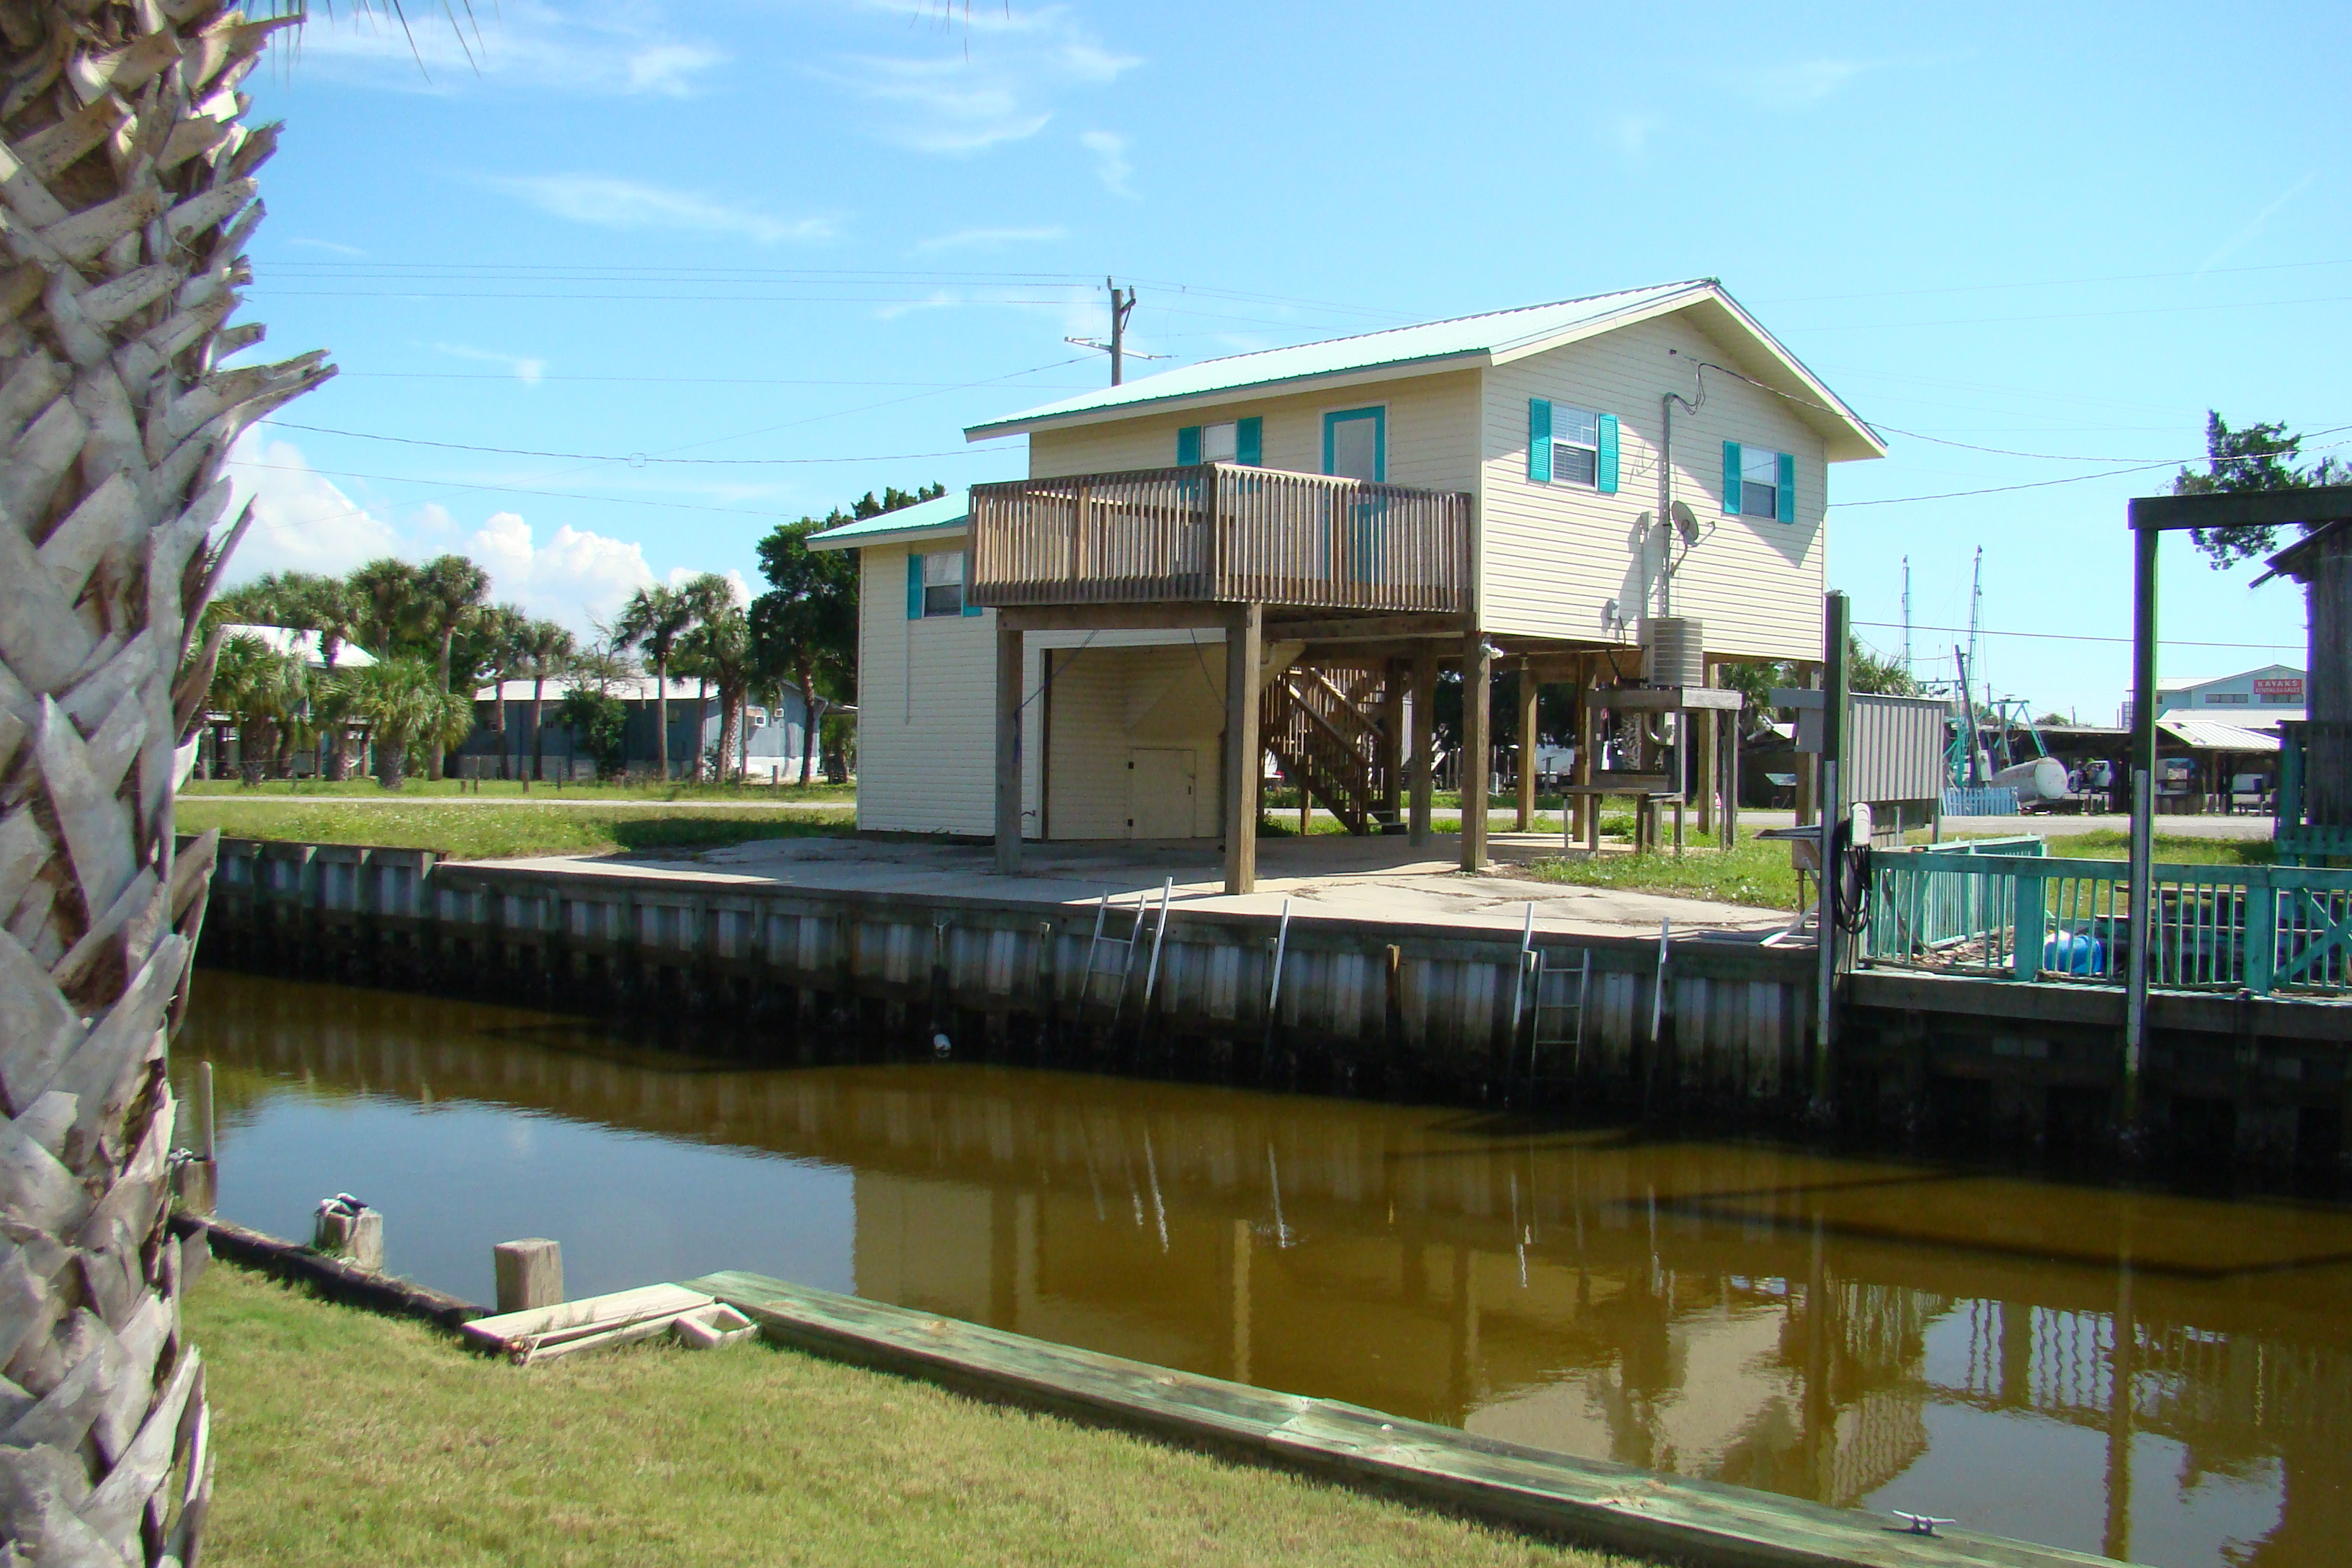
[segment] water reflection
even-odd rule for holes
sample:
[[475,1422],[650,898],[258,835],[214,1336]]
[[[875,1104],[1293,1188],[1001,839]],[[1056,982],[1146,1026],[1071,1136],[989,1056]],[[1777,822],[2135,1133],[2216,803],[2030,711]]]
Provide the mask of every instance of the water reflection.
[[2167,1565],[2333,1563],[2351,1539],[2352,1213],[2284,1202],[2233,1203],[2055,1185],[2017,1176],[1491,1121],[1472,1114],[951,1064],[762,1069],[639,1050],[593,1026],[530,1012],[205,973],[179,1066],[208,1056],[220,1068],[224,1211],[285,1235],[320,1194],[349,1188],[389,1210],[394,1267],[442,1288],[486,1298],[490,1243],[520,1234],[557,1235],[579,1293],[740,1267],[1144,1359],[1465,1426],[1480,1433],[1844,1504],[1955,1514],[1973,1527]]

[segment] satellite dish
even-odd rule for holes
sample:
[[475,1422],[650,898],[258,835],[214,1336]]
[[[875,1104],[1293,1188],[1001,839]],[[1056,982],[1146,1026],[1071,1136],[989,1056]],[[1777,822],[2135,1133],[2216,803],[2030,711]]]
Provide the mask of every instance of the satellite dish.
[[1673,524],[1686,548],[1695,546],[1698,538],[1699,525],[1696,515],[1686,504],[1678,500],[1671,504],[1670,514]]

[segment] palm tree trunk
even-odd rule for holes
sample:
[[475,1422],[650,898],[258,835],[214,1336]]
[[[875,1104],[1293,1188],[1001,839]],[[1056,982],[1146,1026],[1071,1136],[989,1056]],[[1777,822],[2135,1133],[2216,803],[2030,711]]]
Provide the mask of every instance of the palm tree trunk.
[[709,696],[708,676],[698,677],[697,724],[695,729],[694,753],[691,764],[693,780],[698,783],[703,781],[705,763],[703,735],[707,728]]
[[524,789],[528,793],[532,775],[544,773],[543,718],[543,697],[544,673],[534,675],[531,708],[531,727],[532,756],[530,769],[525,773]]
[[[438,672],[441,688],[445,692],[450,689],[455,627],[453,624],[441,631]],[[436,743],[429,746],[427,752],[427,779],[436,782],[445,776],[446,765],[445,748]]]
[[818,721],[816,713],[813,670],[803,668],[800,672],[799,690],[803,701],[803,742],[799,783],[803,790],[810,786],[812,772],[818,746]]
[[666,656],[656,658],[657,754],[662,782],[667,784],[670,778],[669,740],[667,717],[667,661]]
[[247,277],[242,252],[261,214],[252,176],[275,148],[277,130],[246,131],[235,91],[284,19],[248,21],[211,0],[165,5],[112,0],[11,0],[0,8],[0,142],[9,152],[0,201],[0,439],[11,524],[0,527],[0,837],[11,848],[0,861],[0,1076],[17,1179],[0,1270],[0,1371],[34,1403],[0,1453],[0,1561],[188,1563],[199,1556],[213,1475],[203,1362],[180,1324],[184,1249],[166,1228],[175,1103],[164,1070],[169,1035],[181,1011],[217,838],[179,844],[173,803],[211,670],[189,637],[246,519],[212,541],[230,497],[222,464],[239,432],[332,374],[320,354],[223,372],[218,361],[258,339],[258,327],[224,328]]

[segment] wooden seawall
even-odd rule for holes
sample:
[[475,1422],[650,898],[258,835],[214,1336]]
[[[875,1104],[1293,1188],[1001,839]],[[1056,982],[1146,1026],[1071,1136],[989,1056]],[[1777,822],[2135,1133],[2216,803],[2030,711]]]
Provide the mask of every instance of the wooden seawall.
[[1521,1529],[1673,1562],[1748,1568],[2082,1568],[2112,1560],[1969,1532],[1909,1533],[1893,1518],[1537,1449],[1339,1402],[1292,1394],[1096,1352],[915,1310],[733,1271],[685,1282],[750,1316],[771,1340],[839,1359],[932,1380],[984,1398],[1003,1400],[1253,1458]]
[[1312,1087],[1409,1089],[1475,1101],[1585,1093],[1633,1104],[1665,1098],[1752,1109],[1801,1097],[1812,1016],[1811,968],[1803,955],[1678,935],[1661,967],[1659,940],[1536,935],[1545,963],[1591,970],[1580,1043],[1571,1019],[1551,1014],[1539,1039],[1517,935],[1440,924],[1294,919],[1284,942],[1279,1000],[1269,1016],[1277,922],[1265,916],[1173,909],[1156,941],[1156,911],[1129,952],[1133,903],[1109,918],[1114,942],[1095,942],[1095,909],[993,897],[857,893],[732,881],[444,863],[426,851],[224,840],[204,936],[206,959],[236,966],[592,1009],[739,1019],[758,1026],[763,1051],[816,1037],[920,1045],[943,1033],[957,1051],[1019,1054],[1021,1059],[1103,1059],[1266,1078]]
[[[1663,955],[1658,939],[1535,934],[1536,962],[1559,977],[1538,986],[1517,933],[1465,925],[1308,917],[1289,922],[1273,1009],[1277,921],[1266,915],[1174,907],[1163,930],[1125,904],[1097,943],[1095,908],[1020,898],[1019,886],[970,895],[814,889],[742,879],[438,862],[428,851],[224,840],[203,935],[205,959],[240,968],[694,1023],[701,1048],[738,1043],[765,1058],[925,1047],[942,1036],[956,1055],[1485,1105],[1569,1105],[1764,1126],[1814,1129],[1814,955],[1678,933]],[[1864,971],[1842,982],[1838,1043],[1826,1068],[1833,1110],[1846,1124],[1899,1142],[1929,1132],[1965,1142],[2101,1149],[2116,1142],[2122,998],[2110,988]],[[2339,1165],[2352,1149],[2352,1002],[2178,993],[2153,996],[2137,1147],[2194,1163]],[[1581,1018],[1533,1005],[1571,990],[1590,964]]]

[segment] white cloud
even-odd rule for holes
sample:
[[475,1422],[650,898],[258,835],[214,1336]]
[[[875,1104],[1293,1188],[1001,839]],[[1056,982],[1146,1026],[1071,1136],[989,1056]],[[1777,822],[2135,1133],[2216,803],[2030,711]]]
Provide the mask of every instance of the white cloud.
[[[956,14],[952,29],[941,28],[939,53],[849,56],[815,74],[887,110],[871,123],[875,135],[918,151],[961,155],[1035,135],[1053,119],[1052,98],[1069,89],[1107,85],[1142,62],[1105,47],[1059,5],[1018,11],[1006,5],[1003,9],[976,7]],[[881,13],[910,26],[940,19],[935,0],[869,0],[859,8]]]
[[1661,116],[1643,111],[1632,111],[1616,116],[1605,128],[1607,134],[1622,152],[1630,156],[1637,156],[1645,152],[1652,139],[1666,124]]
[[719,46],[671,30],[656,7],[635,0],[585,0],[560,6],[542,0],[506,0],[495,6],[459,7],[467,18],[460,32],[436,8],[421,8],[407,25],[381,6],[355,6],[311,19],[299,41],[306,63],[344,80],[398,90],[452,93],[490,81],[587,94],[684,97],[698,94],[730,57]]
[[463,360],[502,366],[507,369],[520,381],[536,386],[542,378],[548,362],[541,358],[517,356],[457,343],[436,342],[433,347],[440,353]]
[[[231,586],[273,571],[341,574],[384,555],[421,561],[451,550],[469,555],[491,573],[494,596],[586,634],[593,620],[608,619],[631,591],[656,580],[640,543],[562,526],[542,543],[527,520],[513,511],[497,512],[470,532],[440,504],[422,505],[394,522],[362,506],[314,469],[298,446],[258,430],[246,433],[232,452],[230,468],[237,506],[251,499],[255,520],[230,566],[226,580]],[[729,574],[740,590],[740,575]]]
[[362,248],[343,244],[307,237],[297,237],[287,241],[289,246],[318,249],[346,258],[363,258],[369,254]]
[[1045,227],[998,227],[969,228],[919,241],[914,247],[916,251],[927,253],[943,250],[969,248],[1001,248],[1009,245],[1054,242],[1068,238],[1068,230],[1059,226]]
[[268,572],[344,573],[372,559],[402,552],[400,538],[390,524],[363,507],[311,468],[297,446],[251,429],[239,437],[231,453],[229,471],[236,491],[235,507],[252,501],[254,520],[230,566],[230,581],[243,581]]
[[1766,109],[1788,110],[1808,108],[1830,97],[1861,76],[1897,62],[1819,58],[1743,68],[1736,71],[1717,69],[1712,73],[1727,89]]
[[1098,175],[1106,188],[1117,195],[1131,198],[1135,194],[1129,183],[1133,172],[1133,165],[1127,156],[1128,140],[1123,134],[1091,130],[1080,135],[1080,143],[1096,155]]
[[614,228],[650,228],[746,237],[761,244],[830,239],[836,232],[835,221],[828,217],[785,218],[740,202],[725,201],[692,192],[671,190],[625,178],[585,174],[483,178],[483,184],[515,195],[547,214],[572,221]]
[[492,574],[494,596],[515,604],[535,617],[551,619],[585,633],[592,620],[607,621],[631,592],[655,580],[640,544],[561,525],[544,544],[537,542],[532,527],[518,513],[504,510],[489,517],[461,548]]
[[2201,276],[2260,236],[2272,217],[2316,182],[2319,173],[2315,170],[2293,185],[2262,210],[2251,222],[2228,239],[2208,257],[2197,271]]

